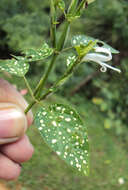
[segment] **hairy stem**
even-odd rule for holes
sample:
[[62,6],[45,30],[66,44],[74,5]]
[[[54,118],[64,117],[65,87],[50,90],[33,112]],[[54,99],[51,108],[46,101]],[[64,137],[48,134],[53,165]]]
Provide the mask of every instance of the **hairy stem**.
[[27,114],[28,112],[33,106],[34,104],[35,106],[36,102],[34,99],[28,106],[25,110],[24,113]]
[[41,79],[34,93],[34,95],[38,98],[39,97],[42,90],[49,75],[49,74],[51,71],[56,60],[57,56],[57,54],[54,54],[50,63],[44,75]]
[[33,91],[32,90],[25,76],[23,76],[23,78],[25,82],[27,88],[29,92],[33,99],[34,99]]

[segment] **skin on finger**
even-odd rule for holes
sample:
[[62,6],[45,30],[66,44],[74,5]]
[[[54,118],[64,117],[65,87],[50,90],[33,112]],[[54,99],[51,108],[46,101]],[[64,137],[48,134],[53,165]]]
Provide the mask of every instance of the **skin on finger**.
[[0,154],[0,179],[10,180],[14,180],[20,175],[21,167],[19,166],[20,165],[16,163],[11,160],[1,153]]
[[25,134],[19,141],[9,144],[1,146],[1,152],[12,160],[18,163],[21,163],[27,161],[31,158],[34,151],[33,147],[30,143],[28,138]]
[[18,139],[23,136],[27,128],[27,120],[25,115],[21,109],[16,105],[8,103],[0,103],[0,144],[3,144],[16,141]]
[[[24,111],[28,105],[24,98],[22,96],[13,86],[3,79],[0,78],[0,102],[12,103],[17,105]],[[31,111],[30,110],[27,114],[28,125],[31,125],[33,120],[33,116]]]

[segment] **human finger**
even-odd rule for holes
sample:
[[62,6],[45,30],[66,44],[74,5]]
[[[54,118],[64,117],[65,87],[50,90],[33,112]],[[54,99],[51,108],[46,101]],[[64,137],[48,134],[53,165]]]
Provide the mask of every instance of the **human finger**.
[[14,162],[7,157],[1,153],[0,154],[0,179],[11,180],[13,180],[17,178],[20,174],[21,169],[20,165]]
[[[9,103],[15,104],[17,105],[24,111],[28,105],[27,103],[20,93],[9,83],[3,79],[0,79],[0,102]],[[31,125],[33,120],[33,116],[31,111],[30,110],[27,114],[28,125]]]
[[12,160],[18,163],[24,162],[29,160],[31,158],[34,151],[33,147],[29,141],[28,137],[25,134],[20,140],[10,144],[5,145],[1,147],[1,152]]

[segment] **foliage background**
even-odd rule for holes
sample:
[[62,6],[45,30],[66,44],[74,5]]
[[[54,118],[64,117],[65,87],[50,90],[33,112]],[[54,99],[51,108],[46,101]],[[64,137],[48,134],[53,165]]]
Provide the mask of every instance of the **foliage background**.
[[[39,141],[38,133],[33,127],[31,132],[29,132],[30,137],[36,148],[35,156],[29,163],[25,164],[24,172],[18,182],[11,184],[15,189],[19,188],[15,185],[21,183],[24,188],[54,190],[64,190],[74,190],[80,188],[81,190],[88,189],[106,189],[119,189],[124,190],[128,188],[128,160],[127,162],[128,154],[127,148],[128,142],[128,108],[128,71],[128,50],[128,0],[97,0],[93,3],[83,12],[82,18],[75,21],[72,25],[68,39],[68,45],[70,45],[70,40],[73,35],[78,34],[84,34],[101,39],[120,51],[120,55],[115,55],[111,64],[121,69],[123,73],[119,74],[112,71],[104,73],[99,72],[99,67],[93,63],[82,64],[72,77],[57,94],[58,95],[50,99],[50,102],[54,101],[58,102],[67,101],[76,106],[83,117],[88,128],[91,147],[91,175],[87,178],[78,176],[71,169],[66,166],[49,150],[47,150],[47,146],[42,144],[42,140]],[[40,47],[45,39],[49,43],[49,0],[21,0],[23,1],[17,0],[0,0],[0,59],[10,58],[10,54],[15,54],[20,55],[20,52],[25,49],[35,47]],[[32,63],[30,71],[27,75],[31,83],[32,87],[34,87],[47,66],[47,62],[38,62],[36,63]],[[64,71],[66,66],[66,58],[69,54],[69,52],[58,58],[55,69],[49,77],[48,86],[54,82]],[[25,85],[15,77],[9,77],[0,75],[5,78],[17,86],[18,89],[22,89]],[[120,186],[118,180],[121,176],[125,181],[124,185]],[[61,32],[63,29],[63,25],[58,28]],[[33,136],[37,137],[37,141],[32,138]],[[29,178],[25,175],[32,175]],[[27,99],[31,99],[28,95]],[[62,98],[66,96],[66,100]],[[36,166],[38,171],[36,172]],[[58,32],[59,37],[60,32]]]

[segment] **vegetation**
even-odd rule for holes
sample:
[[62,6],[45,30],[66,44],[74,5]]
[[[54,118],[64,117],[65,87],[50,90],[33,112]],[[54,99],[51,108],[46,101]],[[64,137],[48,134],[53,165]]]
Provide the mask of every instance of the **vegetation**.
[[[65,190],[85,189],[89,190],[94,189],[113,190],[117,189],[124,190],[128,188],[127,180],[128,176],[127,148],[128,142],[127,128],[128,118],[128,112],[127,108],[128,104],[127,72],[128,66],[127,50],[128,46],[128,22],[128,2],[125,0],[96,0],[96,2],[91,4],[84,12],[81,19],[77,20],[73,23],[70,35],[67,43],[70,44],[69,40],[73,35],[84,34],[98,38],[108,43],[120,51],[120,55],[115,55],[112,61],[112,65],[116,65],[123,72],[120,74],[109,71],[105,73],[101,73],[95,64],[82,64],[71,78],[61,89],[58,94],[46,102],[47,104],[51,101],[62,102],[70,103],[61,97],[65,96],[75,107],[76,105],[83,118],[88,129],[91,153],[90,176],[88,177],[78,176],[78,174],[60,160],[43,142],[34,126],[28,132],[32,142],[35,147],[35,154],[31,161],[23,166],[23,172],[18,182],[8,184],[15,188],[17,183],[22,184],[23,189],[28,188],[28,189]],[[38,0],[34,1],[16,0],[12,1],[6,0],[1,0],[0,7],[0,55],[1,59],[10,58],[10,54],[20,55],[20,51],[29,48],[39,48],[46,38],[49,44],[49,36],[50,32],[48,28],[50,24],[49,15],[49,2],[45,0]],[[39,61],[32,63],[29,73],[27,75],[33,88],[45,69],[47,63]],[[47,86],[49,87],[64,71],[66,67],[66,57],[70,54],[66,52],[58,58],[56,68],[49,77]],[[20,87],[20,89],[24,88],[23,84],[19,84],[16,77],[10,78],[6,79]],[[124,184],[120,185],[120,178],[123,178]],[[58,26],[62,32],[64,26]],[[63,18],[60,14],[60,21],[63,22]]]

